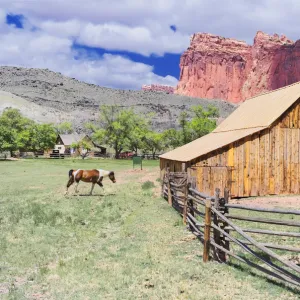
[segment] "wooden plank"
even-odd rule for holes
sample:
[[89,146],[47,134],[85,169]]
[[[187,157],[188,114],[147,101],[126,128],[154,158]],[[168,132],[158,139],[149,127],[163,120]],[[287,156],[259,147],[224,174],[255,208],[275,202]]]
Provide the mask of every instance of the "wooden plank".
[[298,100],[296,104],[294,107],[294,123],[293,121],[294,125],[294,128],[298,128],[298,121],[299,109]]
[[213,212],[217,214],[221,219],[233,228],[241,235],[254,245],[259,249],[271,257],[272,257],[276,259],[286,266],[287,266],[297,272],[300,273],[300,267],[294,263],[287,261],[272,251],[271,251],[257,242],[251,237],[247,234],[245,233],[238,227],[226,217],[212,207]]
[[[270,271],[270,270],[263,267],[257,264],[253,263],[247,259],[244,258],[239,256],[219,245],[213,241],[211,241],[211,245],[212,245],[222,251],[223,251],[230,256],[231,256],[238,260],[267,274],[270,276],[272,276],[275,278],[288,282],[297,286],[300,286],[298,282],[292,279],[291,279],[285,275],[274,271]],[[247,251],[248,253],[250,252],[248,251]]]
[[229,149],[227,153],[227,165],[230,166],[234,166],[234,148],[233,144],[230,144]]
[[294,110],[292,109],[290,109],[289,114],[289,128],[293,128],[294,114]]
[[260,162],[260,155],[259,157],[260,149],[259,138],[259,134],[255,134],[255,141],[254,139],[255,147],[255,163],[254,168],[255,172],[254,181],[254,196],[258,196],[259,195],[260,183],[260,174],[259,170]]
[[244,160],[244,142],[243,140],[239,142],[238,150],[239,156],[239,163],[238,167],[239,177],[239,196],[244,196]]
[[285,129],[279,128],[279,173],[280,183],[279,185],[280,193],[283,193],[284,189],[284,139],[284,133]]
[[280,128],[277,126],[276,125],[275,132],[275,192],[276,194],[280,194],[280,184],[281,186],[280,179]]
[[[294,194],[295,194],[296,187],[295,170],[295,160],[296,152],[295,154],[296,148],[296,129],[291,129],[292,132],[291,133],[292,144],[291,149],[291,193]],[[294,123],[294,116],[293,118],[293,125]]]
[[225,216],[230,219],[241,220],[245,220],[245,221],[261,223],[272,224],[276,225],[293,226],[298,227],[300,226],[300,222],[291,221],[287,220],[281,220],[264,218],[252,217],[247,217],[235,215],[231,215],[227,214]]
[[233,149],[233,165],[234,167],[232,171],[232,184],[231,191],[233,196],[236,197],[238,193],[238,187],[237,189],[238,183],[238,164],[237,151],[236,144],[238,143],[234,143],[233,146],[232,151]]
[[226,207],[231,208],[246,210],[253,211],[265,212],[276,213],[285,214],[300,215],[300,210],[279,209],[273,208],[264,208],[252,206],[248,206],[237,204],[225,204]]
[[246,137],[248,138],[245,138],[244,149],[244,175],[243,173],[244,181],[244,196],[249,196],[250,194],[249,183],[249,179],[250,173],[249,175],[250,161],[250,145],[251,141],[250,137]]
[[[241,228],[241,230],[245,232],[254,233],[270,235],[280,236],[293,237],[300,237],[300,233],[295,232],[291,232],[275,231],[259,229],[253,229],[245,228]],[[225,230],[231,231],[235,231],[236,230],[230,227],[225,227]]]
[[265,136],[265,173],[265,190],[267,196],[270,192],[269,190],[270,182],[269,183],[270,175],[270,130],[268,129],[266,130],[265,131],[266,135]]
[[275,168],[275,156],[274,137],[274,126],[270,131],[270,165],[269,169],[270,173],[269,178],[269,192],[270,194],[274,194],[275,192],[275,182],[274,178],[275,174],[274,170]]
[[[259,243],[262,245],[266,247],[267,248],[281,250],[295,252],[300,252],[300,248],[297,247],[287,246],[278,245],[270,243]],[[239,242],[245,245],[255,246],[250,242],[245,240],[244,240],[237,239]]]
[[266,194],[265,179],[265,173],[266,169],[265,162],[265,134],[266,133],[262,132],[259,138],[259,155],[260,159],[259,166],[259,170],[260,174],[259,179],[259,195],[261,196]]
[[287,166],[287,172],[286,174],[287,178],[286,191],[287,193],[291,193],[291,147],[292,143],[291,138],[291,131],[292,130],[288,129],[286,131],[287,136],[286,147],[287,156],[286,160]]

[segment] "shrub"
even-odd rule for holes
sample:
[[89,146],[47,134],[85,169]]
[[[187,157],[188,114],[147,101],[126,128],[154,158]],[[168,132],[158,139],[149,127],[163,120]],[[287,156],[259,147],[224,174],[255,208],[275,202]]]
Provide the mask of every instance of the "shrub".
[[142,189],[144,190],[152,188],[155,186],[153,182],[151,181],[147,181],[142,184]]

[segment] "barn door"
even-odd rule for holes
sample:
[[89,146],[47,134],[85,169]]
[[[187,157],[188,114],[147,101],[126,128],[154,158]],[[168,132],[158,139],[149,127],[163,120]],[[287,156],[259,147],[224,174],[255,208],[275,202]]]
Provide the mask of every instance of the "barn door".
[[[197,186],[198,190],[213,196],[216,188],[220,188],[222,194],[225,188],[228,188],[231,194],[232,178],[232,167],[222,166],[197,166],[192,168],[194,169],[194,173],[196,176]],[[221,195],[222,198],[225,195]]]

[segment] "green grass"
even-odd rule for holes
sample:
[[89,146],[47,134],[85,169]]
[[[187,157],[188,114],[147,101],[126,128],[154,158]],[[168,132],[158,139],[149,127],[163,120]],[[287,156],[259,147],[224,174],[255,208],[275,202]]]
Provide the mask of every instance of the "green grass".
[[[137,169],[133,170],[131,161],[96,160],[73,160],[50,160],[6,161],[0,163],[0,299],[272,299],[297,299],[298,295],[292,290],[285,289],[257,275],[246,272],[242,268],[214,263],[202,264],[202,247],[182,225],[181,217],[159,196],[158,161],[143,161],[143,172]],[[75,196],[73,185],[70,189],[69,196],[63,196],[68,178],[68,170],[76,168],[101,168],[115,171],[117,183],[113,184],[108,180],[104,181],[105,194],[99,187],[95,187],[93,196]],[[80,195],[86,195],[90,189],[90,184],[81,183],[79,187]]]

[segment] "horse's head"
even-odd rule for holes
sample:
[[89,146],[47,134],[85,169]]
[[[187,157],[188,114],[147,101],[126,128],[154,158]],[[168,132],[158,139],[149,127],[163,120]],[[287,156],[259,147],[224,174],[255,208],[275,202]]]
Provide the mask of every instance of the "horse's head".
[[114,183],[116,183],[116,181],[114,171],[110,171],[109,175],[108,176],[110,180]]

